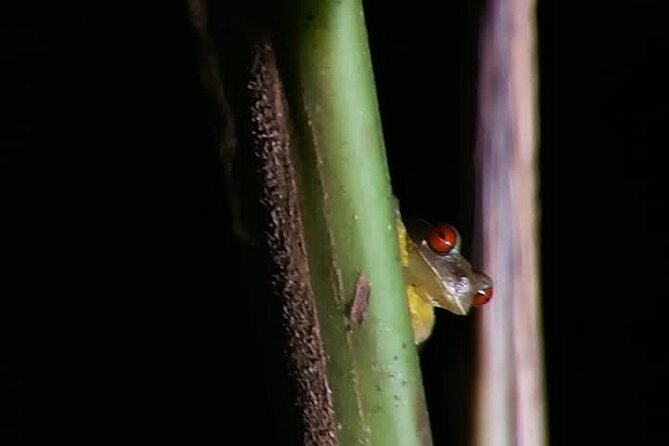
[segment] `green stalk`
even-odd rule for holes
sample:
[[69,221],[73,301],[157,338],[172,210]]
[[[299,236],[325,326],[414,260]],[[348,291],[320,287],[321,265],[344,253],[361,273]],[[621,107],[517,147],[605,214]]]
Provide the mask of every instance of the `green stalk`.
[[[285,21],[287,39],[279,52],[293,128],[290,151],[295,162],[311,279],[326,358],[327,376],[333,395],[334,409],[339,428],[337,434],[340,445],[417,445],[432,444],[416,348],[413,344],[394,219],[394,208],[362,8],[360,0],[303,0],[298,2],[287,2]],[[369,305],[365,300],[365,277],[370,283]],[[358,297],[352,306],[358,288]]]

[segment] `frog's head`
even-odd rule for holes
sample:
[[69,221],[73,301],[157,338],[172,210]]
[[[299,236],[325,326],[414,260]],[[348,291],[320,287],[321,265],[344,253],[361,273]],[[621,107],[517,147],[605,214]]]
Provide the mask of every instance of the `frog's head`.
[[424,222],[418,221],[407,223],[407,229],[410,241],[410,247],[409,251],[410,259],[407,271],[407,278],[410,283],[424,289],[434,305],[448,310],[456,314],[463,315],[467,314],[471,306],[480,307],[491,299],[493,290],[492,281],[486,274],[473,270],[470,263],[460,252],[460,236],[457,230],[449,225],[443,225],[431,226]]

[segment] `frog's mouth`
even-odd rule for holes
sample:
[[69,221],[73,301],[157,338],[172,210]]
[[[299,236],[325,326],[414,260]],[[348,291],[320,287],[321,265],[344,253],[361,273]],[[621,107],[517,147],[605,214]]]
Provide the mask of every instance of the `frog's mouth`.
[[471,299],[457,298],[449,288],[449,284],[454,290],[458,290],[464,295],[470,295],[467,289],[470,284],[466,281],[461,280],[468,275],[459,273],[458,268],[454,268],[454,263],[445,261],[442,263],[449,263],[443,265],[438,261],[428,261],[422,252],[419,253],[424,263],[436,277],[445,277],[439,266],[453,270],[452,277],[458,279],[453,279],[447,284],[445,281],[439,281],[438,285],[441,292],[437,295],[430,295],[433,305],[447,310],[458,315],[467,315],[471,306]]
[[441,298],[433,298],[433,304],[438,307],[445,309],[457,315],[463,316],[467,315],[469,311],[470,305],[466,305],[459,299],[453,296],[447,291],[442,284],[442,296],[438,296]]
[[448,296],[448,298],[456,307],[459,311],[454,311],[454,310],[452,305],[446,309],[454,313],[462,316],[467,315],[469,310],[469,306],[465,307],[462,302],[458,299],[451,296]]

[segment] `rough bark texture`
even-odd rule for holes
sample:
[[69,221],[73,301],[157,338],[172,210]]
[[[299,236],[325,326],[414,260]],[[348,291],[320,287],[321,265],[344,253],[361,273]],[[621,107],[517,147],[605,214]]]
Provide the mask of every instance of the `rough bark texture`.
[[287,351],[297,388],[297,403],[302,413],[304,445],[336,445],[335,422],[331,392],[327,382],[324,354],[310,281],[294,171],[289,154],[289,135],[285,105],[273,50],[269,43],[258,45],[249,88],[254,101],[251,112],[254,145],[260,155],[263,172],[264,184],[262,199],[270,214],[270,222],[267,235],[269,249],[277,268],[273,278],[273,283],[282,301],[282,313],[287,341]]
[[[268,363],[281,366],[267,371],[271,389],[282,402],[275,404],[275,414],[280,416],[280,444],[337,445],[336,428],[331,393],[327,380],[324,355],[310,280],[294,170],[289,153],[290,136],[287,110],[268,26],[261,21],[263,3],[207,10],[203,1],[190,0],[187,5],[201,48],[201,68],[203,83],[211,98],[213,122],[219,142],[229,195],[228,200],[234,232],[244,244],[240,250],[250,288],[248,298],[253,300],[259,314],[258,327]],[[276,347],[283,350],[284,356],[279,357]]]

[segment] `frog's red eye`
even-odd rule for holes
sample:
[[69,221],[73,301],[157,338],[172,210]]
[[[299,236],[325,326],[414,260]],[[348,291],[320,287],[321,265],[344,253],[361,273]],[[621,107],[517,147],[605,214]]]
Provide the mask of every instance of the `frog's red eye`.
[[488,284],[477,292],[477,293],[474,297],[472,305],[475,307],[480,307],[484,305],[490,301],[492,297],[493,293],[493,286],[490,284]]
[[438,225],[432,229],[426,238],[426,240],[432,250],[438,253],[443,254],[447,253],[457,246],[458,242],[458,233],[451,225]]

